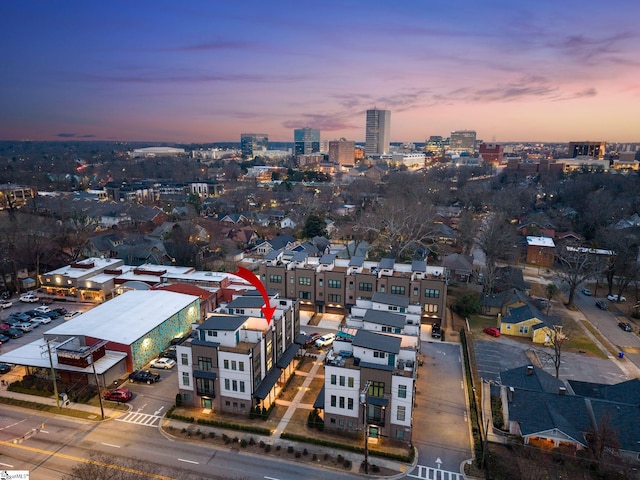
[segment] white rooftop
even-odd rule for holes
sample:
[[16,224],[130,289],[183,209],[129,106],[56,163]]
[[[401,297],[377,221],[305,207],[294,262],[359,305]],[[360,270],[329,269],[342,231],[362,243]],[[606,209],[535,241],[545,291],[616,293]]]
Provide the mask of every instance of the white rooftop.
[[[183,309],[195,301],[199,297],[162,290],[133,290],[116,297],[46,332],[47,337],[64,336],[89,336],[103,340],[129,345],[145,335],[174,314]],[[196,318],[200,312],[194,312]]]
[[552,248],[556,246],[555,245],[552,238],[548,237],[531,236],[527,236],[526,238],[528,246],[548,247]]
[[103,269],[118,268],[115,266],[123,264],[121,259],[92,258],[91,258],[77,262],[79,264],[83,264],[87,265],[93,263],[93,268],[75,268],[69,265],[60,268],[46,273],[46,275],[62,275],[71,278],[75,278],[84,277],[92,274],[101,272]]

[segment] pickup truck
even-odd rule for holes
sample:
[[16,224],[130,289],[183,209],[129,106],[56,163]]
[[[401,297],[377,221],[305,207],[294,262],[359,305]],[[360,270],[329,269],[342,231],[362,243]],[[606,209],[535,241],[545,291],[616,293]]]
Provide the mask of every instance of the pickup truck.
[[148,370],[141,370],[132,372],[129,376],[129,380],[133,382],[137,382],[151,384],[160,381],[160,375],[152,372]]

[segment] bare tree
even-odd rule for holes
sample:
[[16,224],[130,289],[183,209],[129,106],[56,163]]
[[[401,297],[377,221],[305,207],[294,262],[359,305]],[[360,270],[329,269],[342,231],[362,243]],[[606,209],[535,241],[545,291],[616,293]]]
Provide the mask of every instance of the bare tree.
[[569,286],[569,293],[567,306],[572,308],[576,289],[583,281],[592,276],[599,274],[604,268],[603,262],[595,251],[591,249],[580,247],[574,247],[562,244],[558,244],[556,254],[561,267],[558,271],[558,276]]
[[547,305],[547,312],[546,310],[547,315],[548,315],[551,303],[551,301],[557,294],[559,290],[557,286],[553,283],[549,283],[545,285],[545,291],[548,302]]
[[493,293],[497,268],[500,261],[510,261],[514,254],[515,234],[513,230],[502,214],[496,214],[490,218],[484,229],[480,233],[477,240],[478,245],[485,255],[485,260],[483,286],[483,294],[489,294]]
[[539,350],[552,361],[555,369],[555,377],[559,379],[559,371],[561,363],[563,348],[569,338],[563,331],[562,325],[554,325],[549,329],[547,338],[545,340],[545,345],[551,348],[551,351],[547,350]]

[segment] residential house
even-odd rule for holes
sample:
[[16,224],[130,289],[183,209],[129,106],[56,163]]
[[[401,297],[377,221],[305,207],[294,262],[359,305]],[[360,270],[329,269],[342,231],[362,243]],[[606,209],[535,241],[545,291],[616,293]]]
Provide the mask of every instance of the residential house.
[[256,246],[256,253],[259,255],[265,255],[269,252],[273,250],[290,249],[299,242],[291,235],[287,234],[283,234],[275,237],[271,239],[266,239],[259,241]]
[[454,253],[444,257],[442,261],[442,265],[447,268],[450,276],[450,280],[456,282],[469,283],[473,274],[473,256]]
[[555,245],[552,238],[537,236],[527,236],[526,239],[527,243],[526,258],[526,262],[540,267],[551,267],[555,261]]
[[561,325],[561,319],[557,317],[548,316],[539,311],[536,307],[528,304],[514,308],[508,308],[505,315],[498,314],[498,326],[501,334],[529,338],[534,343],[544,344],[549,343],[555,334],[554,326]]

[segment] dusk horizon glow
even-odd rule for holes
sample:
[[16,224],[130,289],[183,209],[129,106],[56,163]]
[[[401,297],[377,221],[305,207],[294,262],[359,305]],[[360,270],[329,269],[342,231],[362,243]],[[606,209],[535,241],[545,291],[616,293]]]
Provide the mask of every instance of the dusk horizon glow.
[[470,1],[437,2],[329,1],[311,4],[291,1],[259,2],[251,0],[238,4],[197,1],[181,4],[170,2],[84,2],[10,1],[3,4],[1,39],[6,46],[0,113],[0,140],[81,140],[180,143],[239,142],[241,133],[266,133],[270,141],[292,142],[294,128],[309,127],[321,130],[322,141],[342,138],[364,143],[365,111],[374,107],[391,111],[391,142],[421,142],[433,135],[447,137],[455,130],[476,130],[479,140],[503,142],[564,142],[575,141],[640,142],[640,122],[635,114],[640,108],[640,35],[635,24],[640,16],[640,3],[622,0],[613,6],[597,2],[509,2],[500,0],[478,3]]

